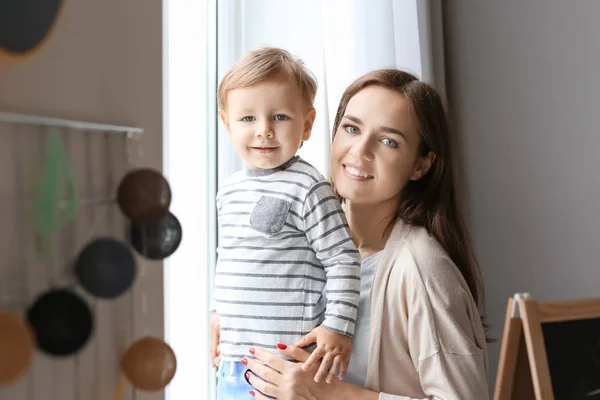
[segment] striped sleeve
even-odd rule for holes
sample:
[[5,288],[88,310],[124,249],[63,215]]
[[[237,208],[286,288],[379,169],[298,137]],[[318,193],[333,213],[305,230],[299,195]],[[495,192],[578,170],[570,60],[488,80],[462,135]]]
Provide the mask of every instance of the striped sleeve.
[[332,187],[328,181],[322,181],[313,185],[306,195],[302,213],[305,233],[311,246],[324,267],[327,279],[325,290],[327,301],[327,307],[324,321],[322,326],[332,331],[353,337],[359,301],[360,289],[360,255],[353,242],[350,233],[348,224],[340,204],[335,195]]

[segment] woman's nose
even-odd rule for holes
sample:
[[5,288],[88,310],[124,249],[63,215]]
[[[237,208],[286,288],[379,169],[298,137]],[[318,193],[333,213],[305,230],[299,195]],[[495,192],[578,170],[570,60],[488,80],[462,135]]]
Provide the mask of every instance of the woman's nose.
[[373,161],[373,155],[368,140],[362,139],[364,140],[359,140],[351,147],[349,152],[351,156],[356,157],[354,158],[361,159],[367,161]]

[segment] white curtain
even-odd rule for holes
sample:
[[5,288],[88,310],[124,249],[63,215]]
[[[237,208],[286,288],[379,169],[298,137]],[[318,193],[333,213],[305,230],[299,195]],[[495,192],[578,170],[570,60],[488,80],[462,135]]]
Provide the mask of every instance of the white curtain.
[[[311,139],[305,143],[299,154],[327,176],[331,136],[331,128],[339,100],[346,86],[362,74],[377,68],[395,67],[410,71],[444,91],[441,13],[441,0],[219,0],[218,5],[218,79],[244,53],[261,46],[275,46],[284,48],[304,60],[317,78],[319,87],[315,104],[317,115]],[[219,125],[219,182],[241,168],[242,164],[229,143],[224,127]]]

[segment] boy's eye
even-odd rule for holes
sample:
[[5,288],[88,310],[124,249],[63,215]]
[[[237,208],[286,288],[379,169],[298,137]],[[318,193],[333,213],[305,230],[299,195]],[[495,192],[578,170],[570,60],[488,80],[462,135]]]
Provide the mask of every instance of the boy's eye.
[[345,130],[349,133],[353,134],[357,134],[359,131],[357,127],[353,125],[346,124],[344,125],[343,126],[344,131]]
[[386,146],[389,147],[394,148],[398,146],[396,141],[393,140],[388,138],[384,138],[380,141]]
[[288,117],[286,115],[282,114],[276,114],[274,117],[275,120],[278,121],[283,121],[288,119]]
[[248,122],[252,122],[256,119],[252,116],[244,116],[241,120],[241,121]]

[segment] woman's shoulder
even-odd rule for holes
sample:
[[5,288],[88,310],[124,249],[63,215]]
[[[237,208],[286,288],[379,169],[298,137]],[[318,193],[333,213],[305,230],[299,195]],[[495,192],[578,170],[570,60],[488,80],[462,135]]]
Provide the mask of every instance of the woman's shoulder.
[[406,263],[413,260],[412,266],[418,269],[426,269],[435,268],[440,264],[452,263],[448,254],[435,237],[431,235],[426,228],[407,224],[400,220],[396,222],[389,240],[386,246],[391,252],[395,253],[397,262]]
[[401,249],[394,260],[388,285],[388,294],[399,292],[407,308],[407,315],[420,316],[426,320],[435,337],[435,345],[422,354],[431,354],[439,349],[456,354],[477,354],[485,349],[485,336],[477,307],[466,282],[458,268],[438,241],[423,227],[401,225],[403,241],[401,245],[396,247]]
[[390,245],[395,253],[393,269],[396,274],[401,274],[404,278],[418,286],[418,290],[431,291],[433,288],[437,296],[448,290],[451,291],[468,289],[466,282],[455,264],[446,251],[435,237],[431,235],[425,227],[408,225],[400,221],[397,222],[391,237]]

